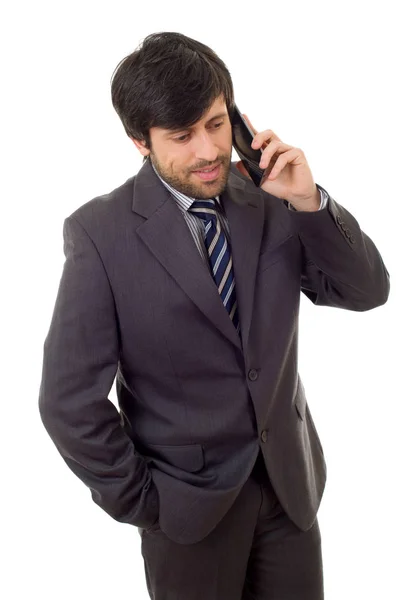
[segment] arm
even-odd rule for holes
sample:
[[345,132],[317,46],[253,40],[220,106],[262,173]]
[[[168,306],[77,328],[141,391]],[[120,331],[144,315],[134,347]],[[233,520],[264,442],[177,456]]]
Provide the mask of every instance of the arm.
[[44,355],[39,400],[40,416],[47,431],[67,465],[90,489],[93,501],[116,520],[145,528],[151,525],[158,515],[158,493],[145,462],[134,451],[134,445],[120,425],[120,414],[107,396],[113,384],[119,361],[119,338],[113,296],[103,264],[95,246],[78,221],[71,216],[64,221],[64,251],[66,258],[49,331],[44,344]]
[[[355,311],[365,311],[382,305],[387,301],[390,289],[390,276],[376,247],[370,238],[361,230],[357,221],[347,210],[328,195],[328,200],[325,208],[314,212],[289,211],[293,228],[299,236],[303,251],[303,263],[301,281],[301,290],[314,304],[337,307]],[[318,185],[319,190],[324,190]]]

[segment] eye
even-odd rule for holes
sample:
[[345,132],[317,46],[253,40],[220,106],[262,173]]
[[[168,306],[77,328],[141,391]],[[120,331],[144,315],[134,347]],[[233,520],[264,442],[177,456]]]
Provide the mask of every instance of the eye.
[[[184,135],[177,138],[174,138],[174,141],[179,142],[183,142],[187,140],[185,139],[189,137],[189,133]],[[223,124],[223,122],[219,122],[212,127],[215,129],[219,129]]]

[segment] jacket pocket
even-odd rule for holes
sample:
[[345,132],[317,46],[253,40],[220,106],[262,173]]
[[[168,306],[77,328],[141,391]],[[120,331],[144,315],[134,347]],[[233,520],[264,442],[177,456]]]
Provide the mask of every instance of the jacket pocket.
[[204,466],[204,455],[203,446],[200,444],[174,445],[158,445],[145,443],[139,451],[143,454],[145,458],[150,459],[160,460],[189,472],[196,472],[201,470]]

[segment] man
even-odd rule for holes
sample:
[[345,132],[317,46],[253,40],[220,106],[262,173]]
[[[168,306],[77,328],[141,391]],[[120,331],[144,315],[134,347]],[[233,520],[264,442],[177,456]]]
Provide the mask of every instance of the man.
[[[50,328],[45,342],[40,404],[42,421],[68,467],[90,488],[94,502],[115,519],[139,527],[148,589],[152,599],[245,600],[249,599],[322,600],[323,592],[321,541],[317,515],[326,481],[326,463],[297,369],[298,320],[301,291],[315,304],[363,312],[385,304],[389,293],[389,275],[374,243],[361,229],[352,214],[315,183],[303,151],[285,143],[270,129],[255,134],[253,147],[263,149],[261,164],[268,175],[257,189],[241,163],[231,163],[233,88],[227,67],[209,47],[180,34],[167,32],[148,36],[140,48],[120,62],[112,82],[112,101],[127,133],[145,159],[139,172],[110,193],[90,200],[67,217],[64,224],[65,262]],[[116,376],[119,412],[107,397]]]

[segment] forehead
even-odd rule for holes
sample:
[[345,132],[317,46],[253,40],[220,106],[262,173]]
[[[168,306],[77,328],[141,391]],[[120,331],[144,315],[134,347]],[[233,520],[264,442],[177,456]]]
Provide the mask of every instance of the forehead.
[[221,113],[226,113],[227,115],[226,104],[225,100],[223,96],[224,95],[222,95],[215,99],[211,106],[208,110],[198,122],[207,120],[207,119],[211,118],[216,115],[216,113],[220,114]]

